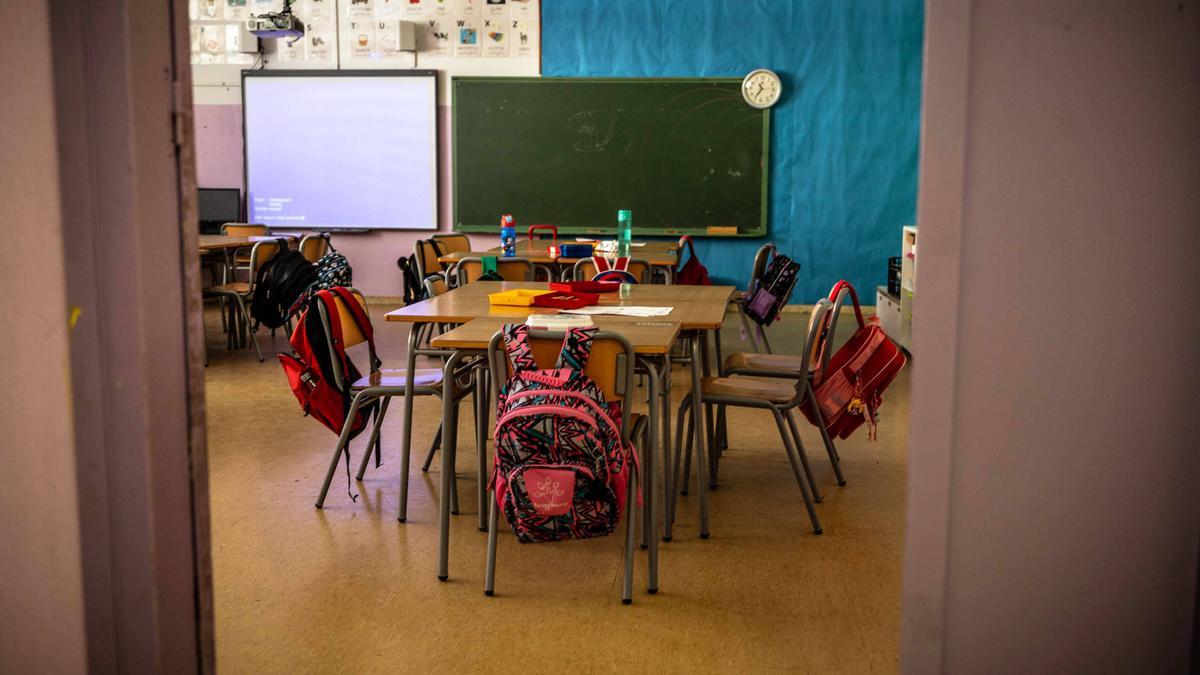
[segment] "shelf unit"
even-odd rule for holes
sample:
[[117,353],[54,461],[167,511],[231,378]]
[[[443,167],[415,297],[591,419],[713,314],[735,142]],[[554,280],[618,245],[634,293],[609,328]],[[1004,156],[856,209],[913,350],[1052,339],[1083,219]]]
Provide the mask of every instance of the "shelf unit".
[[882,327],[899,345],[911,354],[911,335],[913,308],[916,291],[917,267],[917,226],[905,226],[902,230],[900,297],[889,294],[886,286],[877,286],[876,313]]

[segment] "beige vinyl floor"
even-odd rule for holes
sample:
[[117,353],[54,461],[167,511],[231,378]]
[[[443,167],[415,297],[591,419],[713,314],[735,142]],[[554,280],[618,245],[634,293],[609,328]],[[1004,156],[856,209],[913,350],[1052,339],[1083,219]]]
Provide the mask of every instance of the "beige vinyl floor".
[[[336,439],[333,433],[302,415],[274,355],[286,342],[259,332],[267,361],[260,364],[250,350],[226,352],[216,311],[206,313],[210,366],[206,369],[209,455],[218,672],[227,673],[388,672],[733,672],[883,673],[898,671],[901,564],[910,365],[887,393],[877,442],[868,442],[865,430],[838,444],[848,484],[838,488],[816,430],[801,419],[801,433],[825,500],[817,506],[825,534],[813,535],[774,423],[765,411],[731,410],[730,447],[721,463],[720,486],[711,496],[712,538],[699,539],[696,491],[680,501],[675,539],[660,546],[660,593],[645,593],[645,552],[637,552],[634,604],[621,605],[622,537],[519,546],[508,529],[500,532],[496,597],[482,593],[486,538],[477,528],[470,408],[463,410],[458,467],[461,514],[452,518],[449,582],[436,580],[438,460],[427,474],[419,469],[441,415],[436,397],[416,400],[408,522],[396,522],[403,401],[397,399],[383,425],[383,464],[353,486],[358,502],[347,497],[344,467],[339,468],[323,511],[313,505]],[[383,322],[384,302],[370,307],[385,367],[402,367],[408,328]],[[806,314],[789,314],[770,331],[777,352],[797,353]],[[725,352],[745,348],[732,313],[723,332]],[[687,380],[677,367],[674,402],[687,390]],[[351,444],[356,467],[366,435]]]

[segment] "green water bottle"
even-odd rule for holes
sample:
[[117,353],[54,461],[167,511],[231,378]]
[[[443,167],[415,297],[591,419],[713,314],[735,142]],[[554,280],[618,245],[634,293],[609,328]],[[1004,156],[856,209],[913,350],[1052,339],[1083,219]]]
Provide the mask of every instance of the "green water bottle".
[[629,257],[631,252],[632,232],[632,219],[630,210],[618,210],[617,244],[616,253],[618,258],[623,257]]

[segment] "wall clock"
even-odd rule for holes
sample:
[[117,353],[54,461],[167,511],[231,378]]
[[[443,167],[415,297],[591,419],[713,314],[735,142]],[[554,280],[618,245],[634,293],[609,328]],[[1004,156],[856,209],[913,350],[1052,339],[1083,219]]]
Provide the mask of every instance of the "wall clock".
[[742,94],[745,101],[751,106],[761,109],[769,108],[778,102],[782,93],[782,86],[780,78],[776,73],[768,69],[756,69],[745,76],[742,85]]

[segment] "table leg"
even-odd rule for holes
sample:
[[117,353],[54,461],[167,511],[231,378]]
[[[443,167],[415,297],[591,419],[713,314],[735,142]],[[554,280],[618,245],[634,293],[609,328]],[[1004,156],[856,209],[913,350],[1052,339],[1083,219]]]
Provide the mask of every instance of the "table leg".
[[410,454],[413,418],[414,399],[413,395],[417,350],[421,333],[423,329],[423,324],[415,323],[410,326],[406,364],[405,391],[405,406],[403,423],[400,473],[398,521],[405,522],[407,509]]
[[476,386],[474,395],[476,407],[477,480],[478,514],[478,526],[481,531],[486,531],[488,527],[487,518],[487,444],[490,402],[490,387],[489,382],[490,370],[486,359],[476,371]]
[[439,556],[437,578],[442,581],[448,580],[448,554],[451,504],[450,493],[454,479],[454,461],[458,422],[456,416],[457,408],[454,403],[455,391],[455,381],[454,372],[464,356],[464,352],[456,350],[449,356],[444,367],[442,404],[443,408],[443,441],[442,445],[440,487],[438,498],[439,502]]
[[[714,438],[713,405],[704,405],[703,427],[708,441],[709,462],[708,467],[709,485],[710,489],[716,489],[719,455]],[[707,332],[701,332],[701,360],[704,378],[711,376],[711,365]],[[701,418],[697,418],[698,426]]]
[[649,393],[648,400],[648,410],[649,424],[647,436],[647,445],[642,454],[643,476],[639,479],[642,484],[645,504],[644,534],[648,544],[648,573],[647,590],[651,595],[658,592],[658,537],[655,505],[658,492],[655,488],[654,475],[658,437],[657,431],[659,423],[659,392],[660,382],[659,373],[654,363],[647,360],[641,360],[647,372]]
[[662,509],[663,517],[663,541],[670,541],[672,537],[673,523],[673,510],[670,505],[673,501],[675,487],[671,459],[672,448],[671,423],[671,391],[672,387],[671,376],[671,359],[669,351],[663,358],[663,368],[660,381],[661,385],[662,403],[660,409],[660,414],[662,421],[662,464],[664,504]]
[[691,336],[693,352],[691,362],[692,384],[692,401],[693,427],[697,474],[700,509],[700,538],[710,537],[708,499],[708,490],[703,489],[707,472],[707,459],[706,434],[702,420],[703,408],[701,392],[701,383],[702,379],[700,354],[704,347],[702,332],[698,331]]

